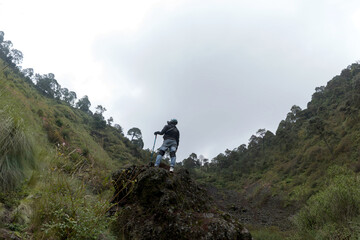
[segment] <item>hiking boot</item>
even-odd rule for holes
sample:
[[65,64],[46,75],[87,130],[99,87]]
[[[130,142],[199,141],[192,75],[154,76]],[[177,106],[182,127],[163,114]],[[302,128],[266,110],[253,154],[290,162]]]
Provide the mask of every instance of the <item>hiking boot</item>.
[[173,173],[174,169],[174,167],[170,167],[170,173]]

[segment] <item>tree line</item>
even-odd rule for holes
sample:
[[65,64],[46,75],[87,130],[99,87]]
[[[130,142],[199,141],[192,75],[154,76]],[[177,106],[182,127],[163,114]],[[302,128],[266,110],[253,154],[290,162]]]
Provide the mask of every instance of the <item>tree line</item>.
[[66,88],[62,88],[61,86],[55,78],[55,74],[52,73],[44,74],[35,73],[33,68],[22,69],[21,65],[20,65],[23,61],[23,53],[20,51],[14,48],[12,42],[9,40],[4,40],[4,32],[0,30],[0,58],[4,61],[5,65],[1,71],[5,71],[8,67],[9,68],[19,71],[25,78],[27,82],[32,83],[39,92],[45,96],[66,102],[70,106],[77,108],[86,112],[88,112],[91,105],[88,96],[84,96],[77,101],[77,94],[73,91]]
[[296,105],[292,106],[285,119],[280,121],[275,133],[264,129],[260,129],[250,137],[247,144],[243,144],[232,150],[227,149],[224,153],[220,153],[210,161],[203,162],[193,153],[183,161],[182,165],[196,173],[204,172],[221,178],[226,182],[237,182],[241,179],[246,179],[250,173],[254,175],[264,173],[270,170],[277,169],[279,175],[283,177],[288,176],[294,176],[304,172],[310,176],[315,175],[319,169],[315,167],[320,163],[329,164],[334,161],[342,161],[346,158],[350,161],[358,161],[358,133],[360,109],[360,63],[358,62],[350,65],[328,82],[326,86],[317,87],[305,110]]
[[[91,103],[87,94],[78,100],[76,92],[72,91],[67,88],[63,88],[56,79],[54,73],[43,74],[35,73],[33,68],[22,69],[23,53],[15,48],[10,40],[4,40],[4,32],[0,30],[0,58],[4,61],[5,65],[1,70],[6,76],[8,75],[7,68],[9,68],[22,74],[26,81],[27,82],[35,87],[42,95],[65,103],[71,107],[76,108],[92,116],[94,121],[94,127],[97,129],[104,129],[107,125],[113,127],[124,136],[122,127],[118,124],[113,125],[114,119],[110,116],[106,121],[103,114],[107,109],[101,105],[97,105],[95,113],[90,110]],[[128,135],[131,136],[131,142],[140,148],[143,148],[144,144],[142,138],[141,130],[135,127],[128,130]]]

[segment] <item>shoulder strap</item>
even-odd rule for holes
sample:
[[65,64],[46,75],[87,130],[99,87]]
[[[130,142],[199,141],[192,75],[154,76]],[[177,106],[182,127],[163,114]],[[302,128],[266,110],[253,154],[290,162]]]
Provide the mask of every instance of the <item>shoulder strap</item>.
[[166,131],[165,133],[170,132],[168,131],[172,130],[176,128],[175,126],[171,128]]

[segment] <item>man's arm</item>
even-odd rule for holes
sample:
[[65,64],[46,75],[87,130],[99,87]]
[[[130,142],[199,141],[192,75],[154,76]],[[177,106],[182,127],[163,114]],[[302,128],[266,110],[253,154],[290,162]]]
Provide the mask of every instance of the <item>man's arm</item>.
[[180,132],[178,132],[177,145],[179,146]]
[[165,125],[161,132],[159,131],[157,131],[153,134],[155,135],[160,134],[158,135],[162,135],[168,130],[169,126],[167,125]]

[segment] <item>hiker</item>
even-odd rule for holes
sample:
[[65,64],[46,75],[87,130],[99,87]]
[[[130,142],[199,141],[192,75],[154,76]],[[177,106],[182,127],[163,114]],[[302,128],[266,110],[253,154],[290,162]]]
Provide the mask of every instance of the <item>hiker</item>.
[[176,126],[178,122],[176,119],[171,119],[171,120],[167,122],[167,123],[162,130],[163,131],[157,131],[153,134],[155,135],[159,134],[160,135],[164,135],[164,141],[162,145],[158,150],[158,153],[155,164],[155,168],[159,166],[162,158],[167,150],[168,150],[169,148],[171,161],[170,166],[170,172],[173,172],[176,161],[176,153],[179,143],[179,138],[180,134],[179,131]]

